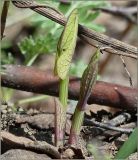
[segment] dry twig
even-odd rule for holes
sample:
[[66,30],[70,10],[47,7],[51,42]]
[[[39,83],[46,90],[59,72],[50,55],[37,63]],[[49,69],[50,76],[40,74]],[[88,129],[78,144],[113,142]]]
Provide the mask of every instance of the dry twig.
[[101,128],[112,130],[117,131],[123,133],[130,133],[134,130],[133,129],[129,129],[118,127],[117,127],[104,123],[93,120],[85,119],[85,124],[89,125],[93,125]]
[[4,33],[6,21],[8,10],[10,2],[9,0],[5,1],[4,2],[4,3],[1,15],[1,41],[4,36]]
[[136,6],[130,7],[124,7],[126,8],[113,6],[109,8],[101,7],[94,8],[93,10],[98,10],[102,11],[106,13],[112,14],[112,15],[121,17],[126,19],[130,22],[134,24],[137,24],[136,16],[133,15],[137,15],[137,7]]
[[[105,35],[101,34],[87,28],[86,27],[79,24],[79,35],[81,34],[96,41],[97,41],[103,45],[112,47],[114,49],[120,52],[124,52],[123,56],[129,56],[129,57],[137,59],[138,58],[137,54],[138,52],[136,47],[129,45],[116,39],[114,39]],[[62,15],[56,12],[54,8],[54,10],[49,8],[43,7],[42,7],[38,4],[35,1],[31,0],[31,4],[29,0],[24,0],[22,4],[22,1],[12,0],[13,3],[16,7],[21,8],[29,8],[50,19],[62,25],[65,25],[66,23],[66,18]],[[33,5],[37,6],[37,5],[41,7],[31,7],[31,5]],[[113,54],[115,53],[111,51]],[[108,53],[108,50],[107,51]]]
[[59,160],[60,156],[60,153],[59,153],[57,148],[47,143],[48,142],[33,141],[27,138],[23,137],[19,137],[12,134],[8,132],[2,131],[1,134],[2,143],[6,145],[7,147],[8,149],[8,147],[15,148],[27,149],[32,150],[38,152],[49,154],[53,156],[54,158],[58,158]]

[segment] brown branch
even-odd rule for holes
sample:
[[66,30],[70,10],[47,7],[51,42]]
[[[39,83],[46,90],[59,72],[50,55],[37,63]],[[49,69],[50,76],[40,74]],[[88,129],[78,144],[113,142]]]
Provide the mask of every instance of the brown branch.
[[112,15],[121,17],[126,19],[130,22],[134,24],[137,24],[136,16],[133,16],[137,14],[137,7],[136,6],[132,7],[124,7],[126,8],[113,6],[109,8],[103,7],[97,7],[92,10],[98,10],[102,11],[106,13],[112,14]]
[[[105,61],[104,59],[100,64],[99,70],[99,74],[102,74],[104,71],[107,65],[110,61],[113,56],[113,54],[108,54],[106,58],[105,57]],[[129,34],[129,33],[132,28],[133,24],[132,23],[128,23],[126,27],[122,33],[121,32],[120,38],[121,40],[125,40],[126,35]]]
[[[129,113],[124,112],[122,113],[108,121],[104,123],[105,122],[100,122],[86,118],[85,116],[83,125],[86,126],[96,126],[100,129],[98,133],[96,134],[99,135],[103,133],[106,135],[112,135],[113,137],[113,134],[119,134],[115,132],[112,132],[113,130],[119,132],[127,133],[131,133],[135,127],[116,127],[119,126],[121,124],[122,124],[127,121],[130,120],[131,116]],[[112,131],[109,131],[110,130]]]
[[[136,54],[138,53],[137,48],[128,44],[125,43],[113,38],[111,38],[105,35],[89,29],[84,26],[83,26],[79,24],[79,35],[85,35],[85,36],[94,40],[97,41],[103,45],[112,47],[113,48],[118,51],[124,52],[124,55],[127,56],[128,56],[129,53],[129,57],[136,58],[137,60],[138,56]],[[31,2],[28,0],[21,1],[13,0],[12,0],[13,4],[17,7],[22,8],[29,8],[42,15],[64,26],[66,23],[66,19],[63,15],[56,12],[55,10],[41,6],[39,4],[35,3],[35,1],[31,0]],[[35,7],[32,6],[34,5]],[[38,7],[37,6],[38,4]],[[108,50],[107,51],[108,53]],[[114,55],[114,52],[113,53]]]
[[4,36],[3,34],[4,34],[5,27],[7,15],[10,2],[9,0],[5,1],[4,2],[3,7],[1,15],[1,41]]
[[[44,71],[42,71],[33,67],[17,66],[9,65],[7,65],[2,68],[3,69],[1,77],[1,83],[3,87],[7,87],[20,90],[37,93],[46,94],[54,96],[58,96],[59,92],[58,86],[59,82],[58,78],[50,74],[48,74]],[[93,104],[93,103],[122,109],[135,110],[137,107],[138,89],[134,88],[127,87],[115,84],[108,83],[99,81],[98,80],[95,86],[92,91],[92,92],[88,101],[88,104]],[[70,77],[69,92],[69,99],[77,100],[79,99],[80,83],[80,78],[78,78],[72,77],[71,79]]]
[[59,153],[57,148],[51,145],[46,142],[42,141],[43,142],[37,141],[36,142],[24,137],[19,137],[12,134],[8,132],[4,131],[2,131],[1,134],[2,142],[4,145],[5,146],[11,148],[9,149],[16,148],[27,149],[41,153],[44,153],[52,155],[54,158],[58,158],[59,160],[60,156],[60,153]]
[[[138,59],[137,58],[137,56],[136,55],[132,55],[128,53],[115,52],[117,51],[115,50],[114,50],[111,48],[105,48],[104,51],[109,53],[112,54],[120,55],[125,56],[132,58]],[[97,45],[90,41],[89,40],[86,36],[80,35],[80,38],[85,42],[94,47],[99,47]]]

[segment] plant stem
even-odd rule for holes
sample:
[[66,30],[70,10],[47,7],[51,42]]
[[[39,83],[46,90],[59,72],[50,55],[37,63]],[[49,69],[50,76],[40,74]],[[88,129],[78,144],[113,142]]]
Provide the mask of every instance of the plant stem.
[[67,76],[64,80],[60,79],[60,84],[59,95],[59,99],[64,108],[66,109],[67,105],[68,93],[68,87],[69,81],[69,77]]
[[72,144],[76,143],[79,135],[80,134],[81,126],[83,122],[84,116],[84,110],[80,110],[80,108],[78,106],[78,104],[75,110],[75,114],[74,112],[72,123],[73,121],[71,128],[71,133],[69,139],[69,143]]
[[20,101],[15,102],[16,105],[22,105],[28,103],[35,102],[46,99],[48,96],[46,95],[41,95],[33,97],[32,97],[19,100]]
[[59,106],[60,108],[59,107],[59,112],[55,113],[57,114],[56,118],[57,116],[56,123],[56,136],[55,134],[56,138],[55,137],[56,141],[56,146],[63,146],[64,134],[65,129],[66,117],[67,106],[68,92],[69,77],[67,76],[64,80],[60,79],[59,95],[59,99],[61,103],[61,106]]
[[26,64],[26,66],[32,66],[32,65],[39,55],[40,54],[37,54],[33,56]]

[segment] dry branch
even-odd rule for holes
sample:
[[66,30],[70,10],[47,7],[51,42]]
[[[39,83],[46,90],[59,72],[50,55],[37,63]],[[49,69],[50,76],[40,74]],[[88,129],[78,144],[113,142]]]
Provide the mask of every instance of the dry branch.
[[[121,55],[128,56],[132,58],[138,58],[137,54],[138,52],[136,47],[130,45],[113,38],[109,37],[105,35],[89,29],[84,26],[83,26],[79,24],[79,35],[81,35],[81,34],[96,41],[101,44],[105,46],[109,46],[116,50],[120,52],[124,52],[125,53],[120,53]],[[42,15],[64,26],[66,23],[66,19],[63,15],[58,13],[60,11],[55,11],[55,9],[49,8],[45,6],[41,6],[41,5],[36,3],[35,1],[31,0],[32,1],[27,0],[21,1],[16,0],[12,0],[13,4],[17,7],[22,8],[29,8]],[[116,52],[112,51],[109,52],[114,54]],[[109,51],[107,50],[106,50],[107,52]]]
[[108,124],[100,122],[93,120],[85,119],[85,125],[89,125],[88,126],[92,125],[105,129],[107,129],[120,132],[123,133],[130,133],[134,130],[133,129],[129,129],[125,128],[117,127],[110,125],[107,123]]
[[112,15],[121,17],[126,19],[130,22],[134,24],[137,24],[136,16],[137,14],[137,6],[127,7],[119,7],[113,6],[109,8],[103,7],[99,7],[92,9],[94,10],[98,10],[102,11],[106,13],[112,14]]
[[[7,87],[20,90],[37,93],[44,94],[46,94],[54,96],[58,96],[59,90],[58,86],[59,82],[58,78],[53,75],[40,70],[33,67],[19,66],[10,65],[6,65],[1,68],[3,69],[1,77],[1,83],[3,87]],[[109,106],[122,109],[134,110],[137,108],[138,90],[137,88],[132,88],[119,85],[105,82],[97,81],[97,82],[92,92],[88,101],[89,104],[94,104],[92,103]],[[71,79],[70,77],[69,92],[69,99],[77,100],[79,99],[80,83],[80,78],[72,77]]]
[[23,149],[11,149],[9,150],[3,154],[2,154],[0,158],[2,159],[0,160],[22,160],[20,159],[25,160],[48,160],[53,159],[48,156],[49,155],[36,153],[35,152]]
[[42,141],[44,142],[36,141],[36,142],[24,137],[19,137],[12,134],[8,132],[4,131],[1,132],[1,137],[2,143],[5,147],[6,145],[8,149],[18,148],[22,149],[26,149],[34,151],[41,153],[49,154],[53,156],[54,158],[58,158],[59,160],[60,156],[60,153],[59,153],[57,148],[51,145],[46,142]]

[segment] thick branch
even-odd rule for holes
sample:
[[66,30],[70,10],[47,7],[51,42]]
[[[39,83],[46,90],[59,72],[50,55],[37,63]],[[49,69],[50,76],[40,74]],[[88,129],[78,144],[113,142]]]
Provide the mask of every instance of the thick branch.
[[[134,58],[138,58],[136,54],[138,53],[137,48],[128,44],[125,43],[113,38],[111,38],[107,36],[97,32],[89,29],[84,26],[83,26],[79,24],[79,35],[81,35],[81,34],[96,41],[97,41],[103,45],[112,47],[113,48],[116,50],[123,52],[124,52],[123,56],[128,56]],[[35,1],[31,0],[31,3],[29,0],[19,1],[14,0],[12,1],[15,6],[21,8],[29,8],[42,15],[62,25],[65,25],[66,23],[66,18],[62,15],[64,14],[60,14],[56,11],[51,8],[46,7],[42,6],[38,5],[40,4],[35,3]],[[114,55],[114,51],[112,51],[109,53],[113,52]],[[107,51],[108,53],[108,50]]]
[[[3,72],[1,78],[1,82],[3,87],[7,87],[20,90],[37,93],[46,94],[54,96],[58,96],[59,92],[58,86],[59,82],[58,78],[50,74],[48,74],[44,71],[31,67],[19,66],[7,65],[3,67]],[[95,103],[96,104],[105,105],[117,108],[124,109],[132,110],[136,109],[137,105],[138,91],[138,89],[134,88],[126,87],[119,85],[103,82],[97,81],[97,82],[91,93],[88,103],[91,104]],[[80,78],[77,78],[73,77],[75,78],[70,78],[69,91],[69,99],[77,100],[79,99],[80,83]]]

